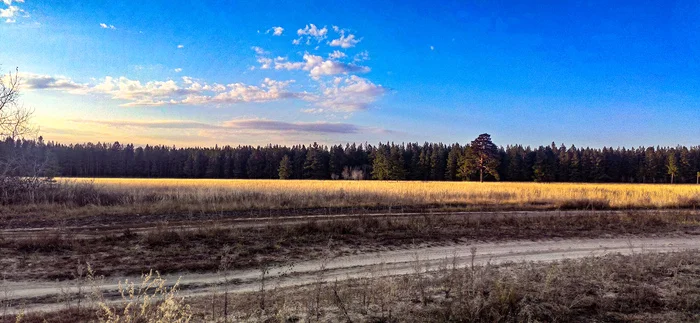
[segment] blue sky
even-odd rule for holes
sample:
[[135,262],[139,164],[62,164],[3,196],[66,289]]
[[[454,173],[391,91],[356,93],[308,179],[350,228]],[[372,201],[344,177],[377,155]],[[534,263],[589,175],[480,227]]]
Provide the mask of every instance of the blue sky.
[[5,43],[0,50],[2,69],[21,68],[23,105],[35,109],[35,120],[45,138],[62,142],[109,141],[175,145],[332,143],[394,141],[468,142],[482,132],[490,132],[497,144],[539,145],[554,142],[580,146],[697,145],[700,130],[700,5],[695,1],[570,1],[507,2],[479,1],[428,2],[422,1],[289,2],[271,1],[75,1],[1,0],[0,5],[0,37]]

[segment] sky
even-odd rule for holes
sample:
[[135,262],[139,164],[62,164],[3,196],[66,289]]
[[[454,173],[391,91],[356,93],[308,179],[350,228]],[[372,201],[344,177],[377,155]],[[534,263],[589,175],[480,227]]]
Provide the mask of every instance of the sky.
[[342,2],[326,1],[148,1],[0,0],[0,68],[6,73],[18,67],[22,82],[20,104],[34,110],[34,121],[45,139],[63,143],[110,142],[188,146],[338,143],[419,142],[467,143],[483,132],[491,134],[495,144],[546,145],[550,143],[594,147],[699,145],[700,131],[700,2],[687,0],[673,1],[364,1]]

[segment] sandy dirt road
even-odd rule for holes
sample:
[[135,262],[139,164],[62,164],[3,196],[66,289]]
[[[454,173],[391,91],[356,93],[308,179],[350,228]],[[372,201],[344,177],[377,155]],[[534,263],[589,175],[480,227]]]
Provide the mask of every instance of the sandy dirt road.
[[[679,237],[658,237],[654,238],[557,240],[539,241],[512,241],[497,243],[460,244],[437,247],[425,247],[395,251],[360,254],[329,259],[302,262],[287,266],[270,268],[267,275],[266,286],[271,288],[303,285],[320,281],[332,281],[363,277],[377,277],[403,274],[436,269],[442,266],[451,266],[455,263],[460,267],[469,266],[472,262],[476,265],[531,261],[552,261],[618,253],[623,254],[650,252],[667,252],[700,249],[700,236],[681,236]],[[214,292],[221,292],[226,289],[230,292],[247,292],[260,290],[261,270],[241,270],[218,273],[199,274],[191,273],[163,276],[172,284],[180,278],[182,295],[189,297],[205,295]],[[21,309],[28,311],[45,311],[59,309],[64,305],[57,302],[61,295],[77,293],[77,281],[59,282],[36,281],[18,282],[6,281],[2,287],[13,304],[22,304]],[[117,283],[120,279],[99,284],[98,289],[106,295],[114,295],[118,287]],[[139,277],[122,277],[121,280],[139,281]],[[11,311],[20,311],[20,306],[14,306]],[[90,293],[90,287],[84,287],[86,291]]]

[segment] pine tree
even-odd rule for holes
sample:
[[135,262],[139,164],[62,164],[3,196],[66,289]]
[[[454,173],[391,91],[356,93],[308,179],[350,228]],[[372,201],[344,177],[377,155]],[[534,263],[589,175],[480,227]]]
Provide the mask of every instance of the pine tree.
[[379,180],[386,180],[390,178],[389,169],[390,168],[388,159],[385,154],[384,150],[380,148],[376,150],[372,166],[373,166],[372,173],[372,178]]
[[445,180],[452,181],[457,179],[459,163],[461,152],[459,148],[459,145],[455,144],[451,148],[448,154],[445,175]]
[[475,171],[479,173],[479,179],[482,183],[484,178],[484,173],[492,175],[496,180],[500,179],[497,169],[500,163],[498,159],[498,150],[495,144],[492,142],[489,134],[485,133],[478,136],[475,140],[471,142],[470,146],[472,150],[471,158],[473,159],[471,163],[472,167],[475,167]]
[[287,179],[291,178],[292,172],[292,166],[293,168],[291,161],[287,155],[284,155],[280,163],[278,170],[279,178],[284,180]]

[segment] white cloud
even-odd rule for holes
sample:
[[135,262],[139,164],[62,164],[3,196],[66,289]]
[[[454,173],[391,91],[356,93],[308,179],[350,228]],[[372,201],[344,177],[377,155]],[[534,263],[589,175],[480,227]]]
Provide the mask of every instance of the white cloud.
[[267,78],[258,86],[253,86],[240,83],[234,83],[226,85],[215,83],[211,84],[188,76],[183,76],[180,82],[171,79],[166,81],[150,81],[145,83],[122,76],[117,78],[107,76],[96,84],[83,84],[75,82],[66,77],[42,75],[29,73],[20,73],[21,82],[31,90],[55,90],[84,95],[88,94],[103,95],[115,100],[127,101],[120,106],[153,106],[185,104],[232,104],[244,102],[260,102],[277,100],[296,97],[296,94],[289,92],[286,88],[295,81],[278,81]]
[[293,80],[287,81],[277,81],[266,78],[260,86],[254,86],[238,83],[228,84],[225,91],[215,95],[195,95],[189,96],[180,103],[186,104],[224,104],[226,103],[231,104],[245,102],[266,102],[295,97],[295,94],[287,91],[288,85],[294,82]]
[[[320,87],[312,85],[299,85],[313,89],[309,92],[303,91],[293,92],[289,90],[292,81],[277,81],[267,78],[259,85],[252,85],[236,82],[225,85],[214,83],[212,84],[186,76],[176,80],[152,81],[144,82],[123,77],[115,78],[108,76],[91,84],[81,84],[64,77],[34,77],[31,86],[36,89],[55,89],[73,93],[102,95],[117,100],[124,101],[121,106],[149,106],[187,104],[193,105],[206,104],[233,104],[243,102],[262,102],[289,99],[298,99],[313,102],[315,108],[308,111],[352,112],[365,109],[385,92],[383,87],[354,74],[370,72],[370,68],[357,63],[370,59],[366,50],[355,55],[351,64],[339,60],[349,57],[342,50],[335,50],[326,57],[312,54],[308,52],[304,53],[302,61],[290,61],[285,57],[269,57],[270,53],[257,45],[250,48],[255,52],[259,66],[252,66],[249,70],[267,70],[271,69],[292,71],[297,70],[306,71],[309,77],[319,82]],[[328,28],[319,28],[311,23],[297,32],[302,38],[307,37],[307,41],[327,36]],[[345,43],[353,45],[360,41],[349,35],[345,38],[346,32],[334,25],[332,29],[341,34],[341,38]],[[323,76],[341,76],[330,79],[322,79]],[[181,68],[174,68],[175,73],[183,72]],[[181,43],[177,48],[185,48]]]
[[[20,8],[16,5],[12,5],[13,0],[1,0],[7,7],[6,9],[0,9],[0,18],[5,18],[5,23],[14,23],[18,20],[16,18],[22,14],[24,18],[29,17],[29,14],[24,10]],[[24,0],[14,0],[15,3],[24,3]]]
[[431,45],[430,48],[431,52],[432,51],[434,50],[434,46]]
[[329,44],[331,46],[345,48],[351,48],[356,46],[362,39],[356,39],[354,34],[348,34],[347,38],[344,31],[340,30],[340,38],[332,40]]
[[[2,0],[3,3],[8,6],[12,5],[13,0]],[[14,2],[20,3],[24,3],[24,0],[14,0]]]
[[[329,84],[325,85],[321,95],[314,97],[309,97],[308,99],[315,102],[317,106],[326,111],[341,112],[352,112],[365,110],[382,95],[386,92],[382,85],[377,85],[364,78],[353,75],[346,78],[336,78]],[[306,110],[310,112],[317,112],[320,110]]]
[[310,76],[316,78],[323,75],[332,75],[358,72],[359,73],[365,73],[371,70],[367,67],[344,63],[333,60],[325,60],[320,56],[310,54],[306,53],[303,58],[306,62],[303,68],[304,70],[309,71]]
[[180,44],[176,46],[178,47],[176,48],[180,49],[184,48],[184,45],[182,44]]
[[116,27],[112,25],[110,25],[103,23],[101,23],[99,24],[101,28],[105,29],[109,29],[116,30]]
[[306,44],[308,45],[312,39],[317,41],[319,43],[327,38],[328,29],[324,26],[323,28],[319,28],[313,24],[308,24],[302,29],[297,29],[297,35],[302,37],[292,42],[296,45],[300,44],[302,39],[306,36]]
[[337,59],[346,57],[347,56],[345,53],[338,50],[335,50],[335,51],[330,54],[329,53],[329,58],[333,59]]
[[273,36],[281,36],[283,33],[284,29],[283,27],[277,26],[278,27],[273,27],[266,32],[267,33],[268,33],[272,32]]
[[321,76],[326,75],[331,75],[353,73],[366,73],[370,71],[369,67],[343,63],[332,59],[325,60],[323,57],[316,55],[305,53],[303,57],[304,62],[290,62],[283,58],[279,58],[275,62],[275,69],[280,70],[303,70],[308,71],[310,76],[315,79],[317,79]]
[[17,16],[24,11],[23,10],[16,6],[8,5],[8,9],[0,9],[0,18],[6,18],[5,22],[8,23],[12,23],[16,22],[16,16]]

